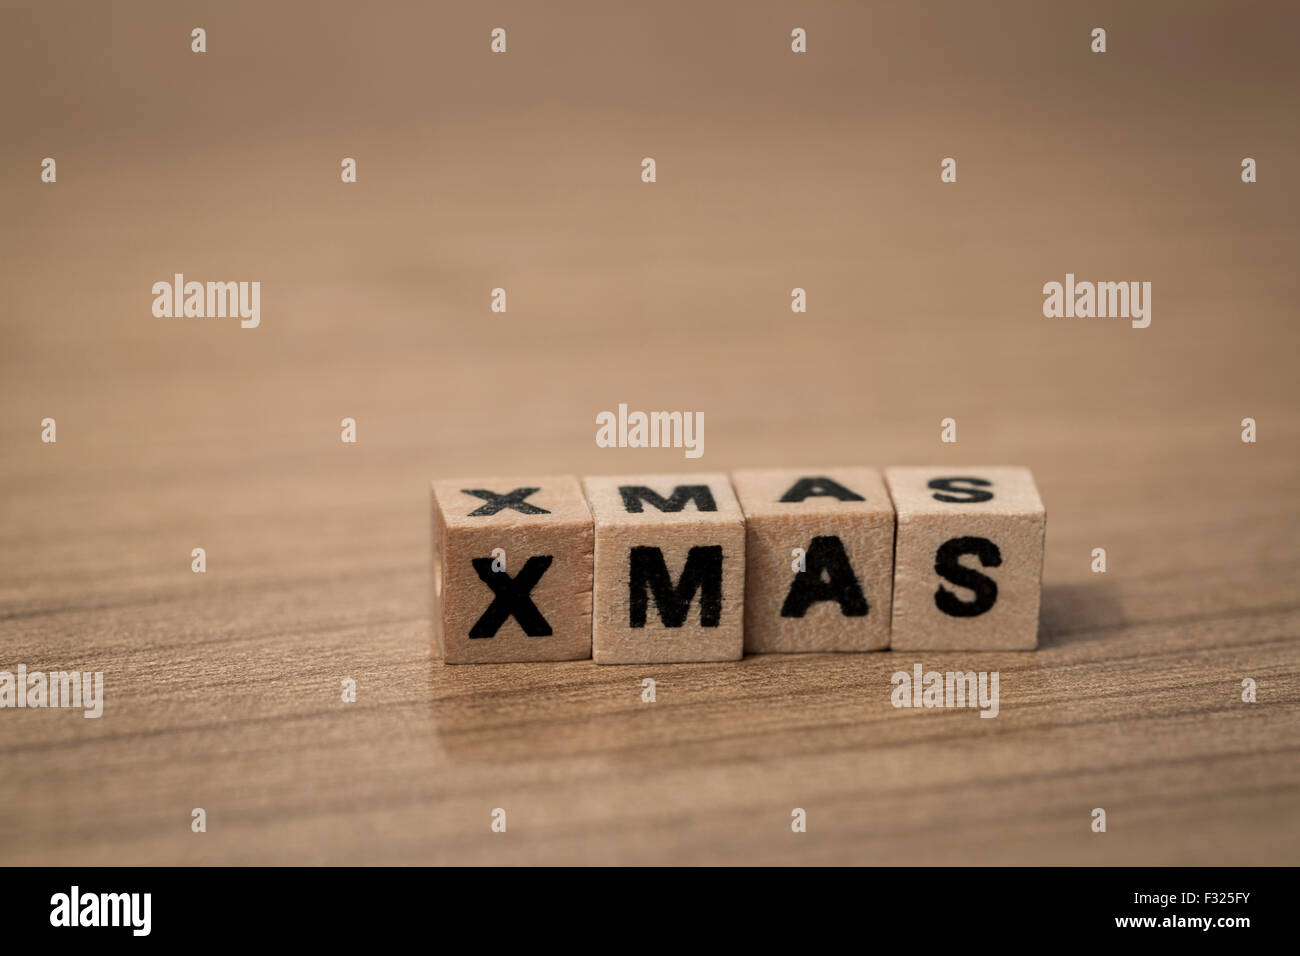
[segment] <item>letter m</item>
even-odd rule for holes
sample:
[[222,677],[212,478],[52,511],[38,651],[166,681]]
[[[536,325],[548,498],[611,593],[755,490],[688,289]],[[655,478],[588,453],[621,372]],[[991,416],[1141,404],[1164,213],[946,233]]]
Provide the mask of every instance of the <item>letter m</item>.
[[1097,296],[1100,317],[1129,317],[1129,283],[1101,282],[1098,286]]
[[629,594],[629,627],[642,628],[646,626],[649,597],[652,593],[664,628],[678,628],[684,626],[694,595],[700,593],[700,627],[719,627],[722,599],[722,572],[723,550],[720,545],[690,547],[681,576],[675,586],[671,581],[662,550],[658,547],[642,546],[633,547],[630,553]]
[[700,512],[716,512],[717,508],[708,485],[680,485],[675,487],[670,498],[666,499],[646,486],[620,486],[620,491],[625,509],[628,513],[643,513],[643,503],[648,503],[661,512],[681,512],[689,501],[693,501]]
[[206,317],[232,317],[238,314],[238,300],[239,284],[235,282],[217,282],[209,281],[206,286]]

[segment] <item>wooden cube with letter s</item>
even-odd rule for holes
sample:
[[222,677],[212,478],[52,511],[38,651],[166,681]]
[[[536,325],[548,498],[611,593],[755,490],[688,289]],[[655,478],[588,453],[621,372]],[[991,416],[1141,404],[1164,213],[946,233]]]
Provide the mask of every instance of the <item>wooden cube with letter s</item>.
[[1016,467],[938,467],[888,467],[885,477],[897,514],[891,646],[894,650],[1025,650],[1037,647],[1037,639],[1045,529],[1045,510],[1029,469]]

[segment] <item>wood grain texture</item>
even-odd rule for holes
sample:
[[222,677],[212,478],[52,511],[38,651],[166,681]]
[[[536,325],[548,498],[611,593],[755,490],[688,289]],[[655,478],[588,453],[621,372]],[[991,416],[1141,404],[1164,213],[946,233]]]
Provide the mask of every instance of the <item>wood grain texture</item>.
[[[302,18],[290,5],[153,3],[118,12],[92,3],[14,9],[1,36],[0,253],[0,667],[102,669],[107,700],[101,720],[57,710],[0,710],[0,863],[275,863],[1295,863],[1300,852],[1300,427],[1296,424],[1297,180],[1284,170],[1299,146],[1293,5],[1103,4],[1069,12],[1032,2],[858,11],[837,3],[801,7],[810,53],[788,54],[788,7],[666,4],[632,24],[603,4],[496,5],[511,52],[490,57],[487,19],[467,5]],[[428,481],[468,474],[714,472],[813,461],[875,466],[1000,461],[1030,466],[1049,512],[1038,652],[763,656],[730,663],[604,668],[585,662],[444,667],[431,655]],[[150,286],[180,270],[197,279],[263,281],[262,325],[152,317]],[[1001,671],[1001,714],[893,709],[889,677],[913,665]],[[1043,318],[1041,287],[1065,275],[1153,282],[1153,324]],[[594,416],[618,405],[705,412],[706,452],[596,448]],[[1094,20],[1108,27],[1111,52],[1087,53]],[[209,54],[189,53],[189,29],[208,28]],[[339,183],[341,157],[358,157],[358,183]],[[40,158],[58,158],[58,183],[39,183]],[[942,157],[959,159],[958,183],[939,184]],[[1259,160],[1259,183],[1239,182],[1241,157]],[[643,156],[658,159],[658,183],[639,183]],[[1091,809],[1108,809],[1109,833],[1089,832]],[[956,446],[938,442],[946,416],[960,422]],[[794,286],[808,289],[808,314],[789,312]],[[357,419],[358,444],[339,442],[342,417]],[[493,287],[508,289],[509,312],[488,311]],[[207,574],[190,573],[191,548],[207,548]],[[1238,440],[1245,416],[1259,421],[1258,444]],[[1090,573],[1092,548],[1107,548],[1109,572]],[[39,441],[45,416],[58,419],[58,444]],[[191,808],[207,810],[208,833],[190,833]],[[790,832],[791,808],[808,811],[808,833]],[[494,807],[508,810],[508,833],[489,831]],[[1258,703],[1240,701],[1244,677],[1258,680]],[[657,702],[641,703],[642,678],[657,680]],[[357,703],[340,701],[344,677],[358,681]]]

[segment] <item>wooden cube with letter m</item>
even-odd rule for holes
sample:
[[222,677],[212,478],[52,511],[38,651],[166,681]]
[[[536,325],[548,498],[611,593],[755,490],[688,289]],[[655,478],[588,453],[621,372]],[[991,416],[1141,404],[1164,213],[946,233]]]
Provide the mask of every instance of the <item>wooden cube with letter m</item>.
[[745,572],[745,527],[742,513],[726,474],[585,477],[584,482],[596,527],[593,638],[593,660],[602,664],[738,660],[743,656],[743,623]]

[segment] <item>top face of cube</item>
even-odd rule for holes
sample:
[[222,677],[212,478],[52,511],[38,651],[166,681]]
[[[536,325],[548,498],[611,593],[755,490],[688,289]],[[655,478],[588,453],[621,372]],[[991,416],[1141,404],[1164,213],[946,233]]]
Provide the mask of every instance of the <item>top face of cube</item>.
[[740,470],[731,474],[736,493],[746,517],[779,516],[807,514],[893,515],[893,506],[881,475],[876,469],[864,467]]
[[449,527],[463,528],[516,526],[521,524],[591,522],[591,515],[578,480],[572,475],[543,475],[523,477],[439,480],[432,482],[433,493],[444,520]]
[[914,513],[1036,515],[1044,513],[1044,507],[1029,469],[1022,467],[994,466],[935,466],[931,467],[892,467],[885,470],[889,489],[900,521]]
[[646,525],[685,524],[729,525],[743,522],[742,512],[726,474],[708,473],[704,474],[669,475],[596,476],[584,478],[583,483],[594,518],[598,524],[635,526]]

